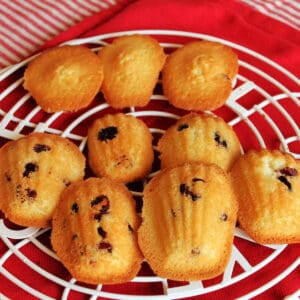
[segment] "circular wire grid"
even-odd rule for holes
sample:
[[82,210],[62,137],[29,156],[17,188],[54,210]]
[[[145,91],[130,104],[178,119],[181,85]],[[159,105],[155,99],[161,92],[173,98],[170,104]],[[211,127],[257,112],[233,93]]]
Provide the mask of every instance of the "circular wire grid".
[[[231,258],[224,273],[213,281],[175,282],[155,276],[144,261],[140,274],[130,282],[122,285],[110,286],[101,285],[95,286],[85,285],[77,281],[63,268],[51,247],[49,240],[50,229],[30,228],[18,228],[0,216],[0,236],[5,249],[0,260],[0,274],[20,288],[39,299],[71,299],[75,294],[94,299],[101,297],[113,299],[133,299],[148,298],[171,299],[207,294],[239,282],[269,265],[286,249],[287,245],[258,245],[247,236],[240,228],[236,228]],[[300,93],[293,92],[299,85],[299,79],[277,64],[265,57],[247,48],[216,37],[190,32],[158,30],[139,30],[135,31],[118,32],[69,41],[65,44],[83,44],[96,51],[116,37],[126,34],[138,33],[151,35],[157,38],[168,54],[190,40],[203,39],[220,42],[233,48],[239,54],[239,71],[232,94],[224,106],[211,113],[220,116],[233,127],[240,139],[244,151],[253,148],[278,148],[285,152],[293,153],[294,157],[300,159],[299,102]],[[103,99],[102,94],[98,95],[91,105],[77,113],[68,113],[60,112],[46,115],[22,87],[24,69],[34,56],[18,64],[0,71],[0,141],[2,146],[7,140],[13,140],[31,132],[46,132],[60,135],[69,139],[79,146],[80,150],[86,153],[86,129],[92,120],[107,113],[116,112]],[[154,137],[154,149],[156,153],[156,142],[166,128],[186,112],[171,107],[162,93],[161,84],[159,79],[149,105],[142,108],[131,107],[122,111],[145,121]],[[295,269],[300,263],[300,258],[289,262],[288,267],[262,286],[256,288],[242,297],[247,299],[256,295],[271,287]],[[141,196],[143,183],[128,186],[138,202]],[[153,176],[159,170],[154,170],[149,176]],[[34,283],[28,279],[35,276]],[[152,290],[156,291],[154,296]]]

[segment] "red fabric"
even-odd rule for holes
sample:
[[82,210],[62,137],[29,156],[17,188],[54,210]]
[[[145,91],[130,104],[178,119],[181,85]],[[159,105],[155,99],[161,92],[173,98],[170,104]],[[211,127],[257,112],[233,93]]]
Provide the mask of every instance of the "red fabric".
[[[234,42],[261,53],[286,68],[299,77],[300,56],[299,54],[300,36],[299,32],[287,26],[261,14],[244,4],[231,0],[210,1],[188,0],[184,1],[176,0],[141,0],[139,1],[124,1],[119,5],[106,11],[94,15],[86,19],[49,42],[45,44],[44,49],[70,39],[117,31],[136,29],[169,29],[189,31],[212,35]],[[269,265],[253,275],[240,282],[222,290],[202,296],[193,297],[198,299],[234,299],[259,287],[273,278],[287,268],[300,254],[300,244],[294,244],[287,247],[282,254]],[[300,288],[300,271],[299,267],[275,286],[257,297],[257,299],[281,299],[285,296],[294,292]],[[0,275],[0,291],[6,292],[13,299],[24,297],[31,300],[31,297],[23,291],[15,291],[13,285]],[[161,293],[161,287],[143,285],[138,288],[132,283],[125,287],[121,285],[113,288],[117,291],[125,291],[129,288],[130,292],[134,293],[135,287],[139,294],[142,290],[156,294]],[[262,250],[253,248],[253,262],[267,254]],[[58,297],[59,293],[53,286],[44,284],[43,289],[51,289],[51,297]],[[299,123],[299,109],[296,105],[294,113],[298,115],[298,125]],[[5,247],[0,248],[0,255],[5,252]],[[292,84],[292,88],[300,90],[298,86]],[[37,256],[36,261],[43,262]],[[79,296],[73,295],[75,300]],[[31,270],[27,270],[28,276]]]
[[135,0],[119,0],[117,4],[108,9],[100,11],[85,19],[75,26],[71,27],[67,30],[62,33],[49,41],[43,45],[39,51],[49,47],[54,46],[65,41],[76,38],[81,37],[87,32],[91,30],[92,28],[97,27],[107,21],[112,17],[116,16],[126,7]]
[[[189,31],[212,35],[232,41],[256,51],[275,61],[288,69],[299,77],[300,54],[299,56],[300,35],[298,31],[286,25],[259,13],[247,5],[237,1],[232,1],[188,0],[184,1],[178,0],[141,0],[139,1],[128,1],[129,5],[111,18],[103,18],[103,13],[96,14],[80,23],[54,39],[55,42],[60,42],[78,37],[78,33],[84,36],[89,36],[117,31],[140,29],[165,29]],[[53,45],[53,41],[45,44],[46,46]]]

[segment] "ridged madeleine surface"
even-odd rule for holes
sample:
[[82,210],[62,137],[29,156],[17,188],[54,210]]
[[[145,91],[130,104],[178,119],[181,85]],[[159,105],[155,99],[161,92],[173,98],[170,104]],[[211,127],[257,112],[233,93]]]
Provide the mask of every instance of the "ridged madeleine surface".
[[215,163],[227,171],[235,161],[241,154],[241,148],[239,140],[233,129],[221,118],[206,114],[189,113],[178,120],[175,124],[168,128],[158,143],[158,149],[160,153],[161,164],[162,168],[175,166],[186,162],[199,161],[210,163]]
[[152,140],[152,136],[146,124],[141,120],[133,116],[117,113],[119,114],[108,114],[101,118],[95,120],[88,131],[88,141],[89,163],[95,174],[99,177],[106,176],[119,182],[129,182],[144,178],[150,171],[152,167],[153,157]]
[[233,240],[233,233],[236,221],[237,205],[228,177],[224,171],[216,165],[199,163],[188,163],[180,166],[163,170],[146,185],[144,192],[142,216],[142,223],[138,232],[139,244],[146,259],[153,270],[158,276],[174,280],[185,280],[189,281],[206,279],[214,277],[223,272],[230,257]]
[[139,222],[135,209],[135,202],[130,192],[124,185],[116,183],[107,178],[89,178],[89,179],[70,185],[62,194],[61,199],[55,212],[53,219],[53,226],[51,236],[51,243],[58,256],[63,264],[76,279],[83,282],[94,284],[110,284],[126,282],[132,279],[139,271],[142,260],[142,256],[137,243],[137,230]]
[[243,229],[256,241],[263,244],[274,244],[295,243],[300,242],[300,163],[289,154],[280,152],[279,150],[262,150],[258,151],[250,150],[235,163],[231,171],[231,175],[234,189],[239,203],[239,208],[238,219]]
[[143,35],[136,34],[132,35],[128,35],[116,38],[112,43],[105,46],[99,51],[99,55],[104,65],[104,81],[101,89],[107,102],[113,107],[118,108],[122,108],[132,106],[144,106],[148,104],[154,88],[157,82],[161,70],[165,61],[165,55],[162,48],[157,41],[149,36]]
[[58,202],[61,193],[65,187],[75,181],[81,180],[84,176],[85,164],[85,158],[77,146],[67,139],[56,135],[41,133],[33,133],[20,139],[6,143],[0,150],[0,208],[11,221],[22,226],[28,226],[45,227],[50,226],[53,212]]

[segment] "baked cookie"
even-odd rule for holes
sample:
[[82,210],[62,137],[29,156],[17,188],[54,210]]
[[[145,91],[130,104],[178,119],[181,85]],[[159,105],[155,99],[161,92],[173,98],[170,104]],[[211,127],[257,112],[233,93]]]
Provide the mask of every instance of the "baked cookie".
[[296,243],[300,243],[300,163],[289,154],[280,152],[279,150],[259,150],[261,151],[250,150],[235,163],[231,171],[231,176],[234,188],[239,204],[238,218],[241,226],[256,242],[263,244],[275,244]]
[[43,133],[33,133],[14,141],[7,142],[0,150],[0,184],[1,188],[0,199],[0,208],[9,220],[19,225],[25,226],[48,227],[51,223],[53,212],[56,206],[62,190],[71,183],[82,179],[84,175],[85,165],[85,158],[77,146],[70,141],[62,137],[55,135]]
[[194,163],[187,163],[179,166],[162,170],[147,184],[144,191],[142,217],[143,221],[138,231],[138,238],[140,247],[147,261],[153,270],[158,276],[174,280],[192,281],[211,278],[221,274],[224,270],[230,257],[233,240],[233,233],[235,226],[237,210],[237,204],[231,187],[229,178],[223,170],[214,164]]
[[241,146],[238,138],[231,126],[230,126],[221,118],[206,114],[189,113],[178,120],[175,124],[168,128],[158,142],[158,149],[160,153],[161,165],[162,168],[174,166],[185,162],[196,161],[201,161],[209,163],[215,163],[227,171],[233,163],[241,154]]
[[151,171],[153,159],[152,136],[146,124],[141,120],[133,116],[120,113],[116,114],[108,114],[101,118],[95,120],[91,127],[88,130],[88,150],[89,164],[94,173],[99,177],[106,176],[119,182],[128,183],[143,178]]
[[161,70],[165,61],[165,55],[162,48],[157,41],[149,36],[135,34],[120,37],[115,39],[112,44],[108,44],[99,51],[99,55],[104,65],[104,81],[101,89],[107,102],[114,108],[122,108],[132,106],[144,106],[148,104]]
[[231,48],[216,42],[204,41],[193,41],[176,50],[168,56],[162,72],[162,78],[163,90],[170,103],[176,107],[188,110],[213,110],[222,106],[228,98],[232,89],[232,84],[238,72],[238,58]]
[[29,65],[25,71],[24,78],[24,88],[29,91],[32,96],[41,107],[45,111],[49,113],[60,111],[76,111],[89,105],[99,91],[103,78],[103,66],[99,57],[88,48],[83,46],[62,46],[47,50],[33,60]]
[[135,210],[135,202],[130,192],[124,185],[114,182],[107,178],[90,178],[85,181],[78,182],[71,185],[63,191],[60,201],[54,214],[52,227],[51,240],[52,245],[58,256],[63,264],[76,279],[83,282],[94,284],[109,284],[126,282],[130,280],[136,275],[140,268],[143,257],[138,246],[137,237],[137,230],[139,223],[137,214]]

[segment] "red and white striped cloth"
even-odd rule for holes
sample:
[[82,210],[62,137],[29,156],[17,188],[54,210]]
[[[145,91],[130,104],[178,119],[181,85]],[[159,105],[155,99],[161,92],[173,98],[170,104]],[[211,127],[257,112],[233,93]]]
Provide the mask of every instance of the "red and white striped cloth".
[[[102,10],[108,9],[117,4],[119,0],[61,0],[57,1],[53,0],[2,0],[0,3],[0,69],[15,63],[30,55],[44,43],[63,31],[87,17]],[[300,4],[299,0],[241,0],[261,12],[296,29],[300,30]]]
[[300,31],[300,0],[241,0],[256,9],[260,11],[260,12],[288,25]]
[[0,3],[0,69],[4,67],[15,63],[28,56],[48,40],[85,18],[95,13],[109,8],[117,3],[117,0],[61,0],[57,1],[53,0],[2,0]]

